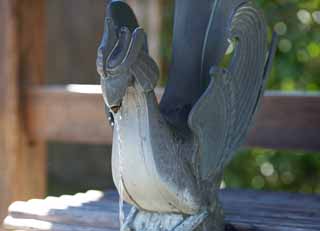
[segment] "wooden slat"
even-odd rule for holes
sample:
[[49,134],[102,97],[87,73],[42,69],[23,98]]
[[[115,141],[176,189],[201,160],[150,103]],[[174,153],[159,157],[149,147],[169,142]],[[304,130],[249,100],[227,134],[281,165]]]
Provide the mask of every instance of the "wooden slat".
[[33,84],[40,83],[44,75],[43,66],[43,47],[44,41],[43,34],[43,9],[43,0],[0,0],[0,20],[1,24],[0,43],[0,153],[0,221],[6,215],[7,207],[12,201],[20,199],[21,200],[33,197],[40,197],[44,195],[45,187],[46,170],[45,163],[45,148],[44,143],[38,140],[32,142],[27,135],[25,120],[25,113],[21,113],[24,109],[24,96],[23,88],[28,84]]
[[117,231],[117,229],[101,228],[97,228],[82,226],[74,225],[62,224],[51,222],[42,221],[30,219],[22,219],[10,217],[6,217],[6,222],[8,229],[23,231],[36,231],[34,230],[42,231],[46,231],[50,230],[55,231],[55,230],[64,231]]
[[50,140],[59,141],[104,144],[110,144],[112,141],[112,131],[107,122],[104,110],[104,106],[100,93],[95,93],[97,88],[96,86],[93,91],[85,92],[83,88],[78,89],[77,86],[70,86],[68,87],[60,87],[34,88],[28,93],[27,115],[31,136],[36,140],[40,139],[45,140]]
[[[226,224],[239,230],[283,231],[320,230],[320,197],[302,194],[285,193],[265,192],[246,190],[221,190],[220,196],[225,212]],[[118,206],[118,196],[113,192],[103,193],[90,190],[89,192],[75,195],[76,196],[63,196],[59,198],[50,197],[45,200],[31,200],[27,202],[16,202],[10,206],[10,213],[5,222],[7,228],[11,230],[31,230],[32,227],[39,231],[40,225],[45,225],[46,229],[41,230],[67,230],[71,227],[76,227],[76,230],[99,230],[103,229],[108,230],[119,230]],[[130,209],[128,205],[124,205],[124,210],[126,215]]]
[[299,92],[291,93],[271,92],[267,92],[262,104],[262,108],[258,112],[256,120],[249,136],[248,141],[248,146],[255,146],[267,148],[282,149],[298,149],[310,151],[320,151],[320,141],[319,137],[320,133],[320,93],[305,93]]
[[[112,141],[112,131],[106,121],[103,103],[99,87],[94,85],[70,85],[68,86],[60,86],[41,88],[32,88],[28,93],[28,111],[29,125],[31,136],[35,139],[75,142],[110,144]],[[265,97],[256,119],[255,124],[249,136],[247,144],[251,147],[258,147],[284,149],[320,150],[320,94],[308,94],[296,93],[288,94],[276,92],[268,92]],[[160,98],[163,90],[157,89],[158,94]]]

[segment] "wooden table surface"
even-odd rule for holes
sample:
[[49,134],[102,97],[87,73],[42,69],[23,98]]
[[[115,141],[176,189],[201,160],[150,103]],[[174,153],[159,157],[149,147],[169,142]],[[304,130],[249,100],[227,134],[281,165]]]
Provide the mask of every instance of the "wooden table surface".
[[[32,200],[25,202],[16,202],[9,207],[9,214],[4,223],[5,227],[9,230],[40,230],[83,231],[112,231],[119,230],[118,207],[118,196],[116,192],[112,191],[107,192],[93,191],[89,191],[85,193],[79,193],[73,196],[49,197],[44,200]],[[320,196],[291,193],[262,192],[245,190],[221,190],[220,195],[226,215],[226,230],[243,230],[283,231],[320,230]],[[129,206],[125,205],[124,212],[128,212]]]

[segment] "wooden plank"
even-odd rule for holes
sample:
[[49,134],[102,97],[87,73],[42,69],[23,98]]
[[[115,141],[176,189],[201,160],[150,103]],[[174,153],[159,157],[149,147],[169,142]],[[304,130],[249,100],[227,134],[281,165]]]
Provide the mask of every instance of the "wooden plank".
[[[245,190],[220,190],[220,197],[225,210],[227,226],[237,228],[234,230],[258,230],[265,231],[269,230],[282,231],[320,230],[320,197],[316,196],[301,194],[268,192]],[[57,227],[63,227],[64,225],[77,227],[81,230],[86,230],[90,227],[93,230],[106,228],[104,229],[119,230],[118,208],[118,197],[113,193],[106,193],[103,197],[100,192],[90,191],[83,194],[78,194],[74,196],[63,196],[59,198],[51,198],[44,200],[31,200],[27,202],[16,202],[10,206],[10,214],[5,222],[8,229],[13,230],[18,229],[29,230],[31,226],[34,228],[40,227],[34,225],[44,223],[51,224],[51,228],[45,230],[52,230]],[[130,208],[127,204],[124,208],[126,215]],[[79,203],[72,206],[70,200]]]
[[71,85],[73,86],[59,87],[33,88],[28,94],[28,102],[27,111],[30,135],[36,140],[49,140],[71,142],[75,142],[99,144],[110,144],[112,141],[112,131],[108,124],[104,111],[104,105],[100,93],[94,93],[98,87],[93,89],[79,87],[79,85]]
[[[28,117],[33,118],[29,123],[31,136],[35,139],[75,142],[112,144],[112,131],[108,125],[104,113],[104,108],[100,89],[98,85],[71,85],[67,86],[54,86],[42,88],[33,88],[28,91]],[[247,145],[251,147],[259,147],[281,149],[285,149],[320,150],[320,142],[319,138],[320,130],[320,94],[308,94],[296,93],[288,94],[277,92],[268,92],[264,98],[261,109],[258,114],[255,124],[249,135]],[[160,99],[162,93],[162,89],[157,89],[157,93]]]
[[255,124],[252,129],[248,139],[248,145],[276,149],[298,149],[310,151],[320,151],[320,141],[319,137],[320,133],[320,93],[304,93],[300,92],[288,93],[283,93],[273,91],[275,92],[267,92],[262,103],[262,109],[258,112]]
[[0,19],[1,23],[0,44],[0,154],[0,220],[7,214],[7,207],[12,201],[25,199],[33,197],[40,197],[44,195],[45,187],[46,170],[45,163],[45,147],[43,142],[33,141],[27,136],[26,121],[24,110],[24,94],[23,90],[27,84],[32,84],[39,83],[44,75],[43,66],[43,46],[44,42],[43,33],[44,26],[43,25],[43,7],[44,1],[40,0],[0,0]]
[[82,226],[63,224],[59,224],[51,222],[42,221],[30,219],[21,219],[17,218],[7,217],[6,220],[6,226],[8,229],[17,230],[32,231],[36,230],[41,231],[55,230],[64,231],[117,231],[117,229],[101,228],[97,228]]

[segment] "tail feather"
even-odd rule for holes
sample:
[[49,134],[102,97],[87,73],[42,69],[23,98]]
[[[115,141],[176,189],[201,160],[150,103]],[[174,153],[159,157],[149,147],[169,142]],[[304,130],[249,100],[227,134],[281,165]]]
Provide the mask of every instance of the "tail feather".
[[[212,81],[205,93],[199,100],[192,110],[189,116],[189,125],[192,130],[198,139],[201,149],[201,153],[198,159],[201,176],[202,179],[207,179],[221,171],[232,158],[239,147],[243,142],[249,129],[254,114],[262,96],[266,79],[270,69],[272,57],[274,56],[275,49],[273,45],[268,58],[266,24],[263,15],[251,4],[247,2],[239,5],[233,12],[228,30],[229,30],[228,38],[237,40],[237,44],[234,55],[228,68],[224,71],[215,71],[212,76]],[[222,70],[216,66],[215,69]]]

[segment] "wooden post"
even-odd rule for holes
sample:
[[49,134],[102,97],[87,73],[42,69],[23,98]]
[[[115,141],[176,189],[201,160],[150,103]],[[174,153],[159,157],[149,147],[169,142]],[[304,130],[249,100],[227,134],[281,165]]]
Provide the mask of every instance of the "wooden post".
[[151,0],[153,1],[148,1],[149,5],[148,10],[148,28],[147,26],[149,41],[149,47],[151,56],[156,60],[159,66],[161,66],[160,53],[161,39],[160,41],[161,35],[161,18],[160,5],[160,1],[158,0]]
[[148,40],[150,54],[160,66],[160,43],[161,27],[161,23],[160,0],[129,0],[127,1],[134,10],[142,27],[144,28],[148,36]]
[[7,208],[10,203],[16,200],[25,200],[34,197],[43,197],[46,189],[46,156],[45,145],[43,142],[33,141],[29,139],[26,125],[25,110],[24,91],[28,86],[41,83],[44,73],[44,5],[45,1],[41,0],[0,0],[0,20],[1,24],[0,41],[0,219],[2,220],[7,213]]

